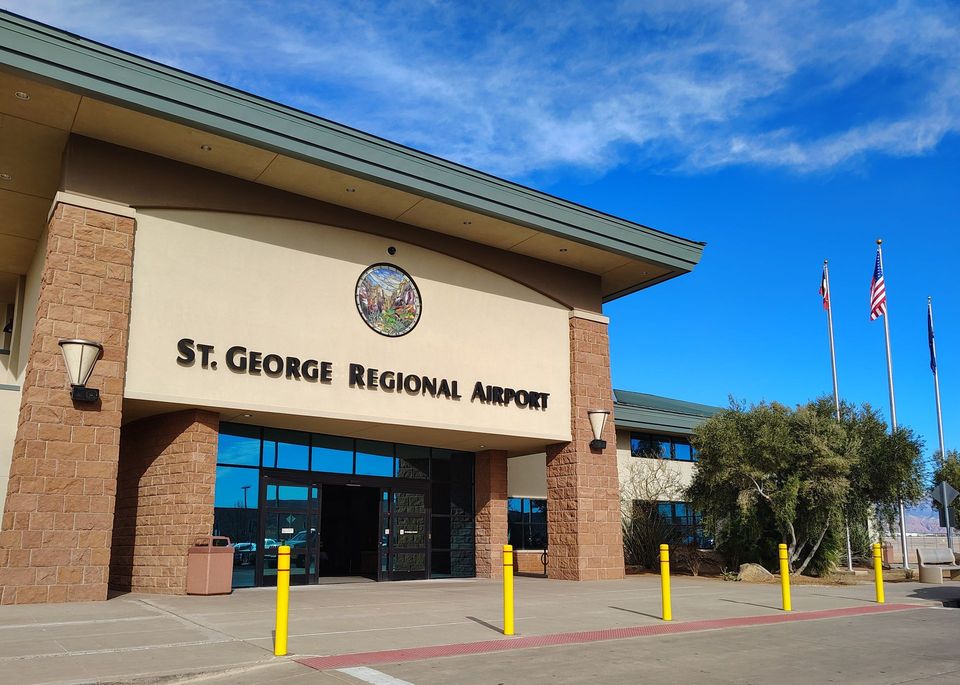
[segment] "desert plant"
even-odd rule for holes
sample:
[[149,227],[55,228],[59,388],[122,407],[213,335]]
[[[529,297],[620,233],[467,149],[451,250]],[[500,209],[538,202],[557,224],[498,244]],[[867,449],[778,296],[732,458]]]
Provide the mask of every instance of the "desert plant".
[[673,545],[679,542],[680,534],[675,525],[660,516],[658,502],[678,499],[683,490],[683,480],[681,474],[670,464],[669,460],[656,455],[647,455],[629,464],[625,471],[620,488],[620,498],[625,562],[629,565],[638,565],[651,569],[658,568],[659,544]]
[[693,576],[698,576],[704,559],[704,553],[695,540],[688,541],[676,546],[674,553],[679,566],[684,567],[690,571]]

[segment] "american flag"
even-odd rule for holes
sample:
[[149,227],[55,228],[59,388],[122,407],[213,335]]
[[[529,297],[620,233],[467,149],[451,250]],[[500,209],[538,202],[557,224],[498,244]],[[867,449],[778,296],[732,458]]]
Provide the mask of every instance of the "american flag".
[[827,266],[824,264],[821,283],[819,292],[823,299],[823,307],[826,311],[830,309],[830,304],[829,287],[827,273]]
[[878,246],[875,267],[871,284],[870,301],[870,319],[875,320],[880,316],[886,314],[886,295],[880,248]]

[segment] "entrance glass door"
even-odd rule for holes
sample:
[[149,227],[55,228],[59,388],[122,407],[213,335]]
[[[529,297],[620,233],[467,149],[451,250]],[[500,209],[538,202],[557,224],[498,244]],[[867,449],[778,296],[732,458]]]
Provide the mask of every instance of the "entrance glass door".
[[277,552],[280,545],[291,547],[290,584],[316,583],[318,568],[318,540],[320,501],[320,491],[316,484],[292,483],[264,476],[262,483],[261,506],[262,517],[261,526],[263,533],[258,552],[258,567],[261,578],[261,585],[276,585],[277,565]]
[[396,488],[384,488],[381,513],[384,533],[381,542],[381,579],[398,580],[423,579],[428,577],[429,517],[428,491]]

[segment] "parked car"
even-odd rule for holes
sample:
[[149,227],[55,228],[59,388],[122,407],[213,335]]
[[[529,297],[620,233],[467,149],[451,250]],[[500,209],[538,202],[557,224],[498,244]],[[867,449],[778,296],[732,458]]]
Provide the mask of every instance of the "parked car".
[[234,543],[234,566],[247,566],[254,563],[256,554],[256,543],[248,542],[242,542],[238,543]]

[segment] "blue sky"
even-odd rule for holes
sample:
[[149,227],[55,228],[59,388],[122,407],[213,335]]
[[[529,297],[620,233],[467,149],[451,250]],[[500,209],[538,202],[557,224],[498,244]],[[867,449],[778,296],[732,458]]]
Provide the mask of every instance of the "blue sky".
[[720,405],[729,397],[798,403],[828,392],[831,384],[824,315],[817,292],[823,258],[830,258],[841,395],[888,410],[882,321],[868,321],[868,294],[876,237],[885,239],[885,258],[899,422],[920,432],[930,452],[937,446],[933,391],[926,344],[926,296],[934,296],[947,447],[960,447],[960,190],[960,5],[945,2],[829,3],[804,2],[376,3],[89,2],[32,0],[2,3],[5,8],[91,38],[650,226],[709,243],[695,273],[610,304],[614,386]]

